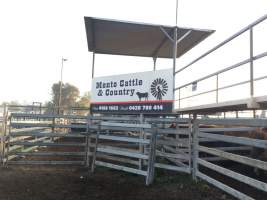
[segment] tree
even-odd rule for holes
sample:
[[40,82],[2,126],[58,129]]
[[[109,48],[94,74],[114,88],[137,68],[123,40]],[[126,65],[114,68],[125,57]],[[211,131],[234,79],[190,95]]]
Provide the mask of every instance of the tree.
[[50,101],[44,103],[45,111],[44,109],[44,114],[53,114],[57,111],[54,109],[54,106],[52,102]]
[[80,97],[80,98],[77,103],[78,106],[81,107],[88,107],[86,108],[90,107],[90,102],[91,96],[90,92],[86,92],[85,94],[84,92],[84,95]]
[[[61,101],[60,105],[61,109],[60,108],[60,113],[67,113],[72,114],[74,110],[76,110],[75,114],[79,114],[86,115],[89,111],[90,103],[90,99],[91,97],[90,92],[87,92],[82,96],[80,98],[79,93],[80,95],[79,89],[75,86],[68,83],[62,84]],[[45,103],[46,109],[45,113],[52,113],[59,112],[58,105],[59,104],[60,82],[52,84],[52,100],[48,102]],[[69,108],[72,107],[81,107],[77,109],[63,109],[65,108]]]
[[87,115],[89,112],[90,102],[91,96],[90,92],[86,92],[83,96],[81,96],[79,100],[77,102],[77,106],[81,108],[79,111],[78,109],[76,113],[79,115]]
[[4,101],[4,103],[3,101],[1,105],[3,106],[4,104],[9,105],[20,105],[18,101],[9,101],[11,102]]
[[[76,103],[79,97],[80,91],[79,93],[79,89],[75,86],[68,83],[62,83],[61,101],[60,106],[63,107],[71,107],[76,106]],[[56,83],[54,83],[52,87],[52,102],[55,106],[59,106],[59,99],[60,93],[59,95],[60,89],[60,82]]]
[[18,106],[20,105],[18,101],[14,100],[16,101],[11,101],[7,102],[9,101],[2,102],[2,104],[0,106],[4,106],[5,105],[9,106],[13,106],[15,107],[10,107],[7,109],[11,112],[17,112],[21,111],[21,107]]

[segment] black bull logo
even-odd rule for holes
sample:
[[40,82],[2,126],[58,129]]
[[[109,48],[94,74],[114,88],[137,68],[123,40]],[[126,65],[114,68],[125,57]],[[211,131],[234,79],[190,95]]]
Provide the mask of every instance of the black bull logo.
[[148,100],[148,92],[143,93],[139,92],[136,92],[137,97],[138,96],[140,102],[142,99],[143,98],[145,98],[143,99]]

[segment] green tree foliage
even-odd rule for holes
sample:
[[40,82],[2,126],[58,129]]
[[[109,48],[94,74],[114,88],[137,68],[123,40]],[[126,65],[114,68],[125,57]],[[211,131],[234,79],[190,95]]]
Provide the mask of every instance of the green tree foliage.
[[[76,103],[79,97],[80,91],[79,93],[79,89],[75,86],[68,83],[62,83],[61,103],[61,107],[73,107],[77,105]],[[54,83],[52,87],[52,103],[56,106],[58,106],[59,102],[59,98],[60,94],[59,95],[60,87],[60,82],[56,83]]]
[[88,107],[86,108],[90,107],[90,102],[91,96],[90,92],[86,92],[83,96],[81,96],[77,103],[78,106],[81,107]]
[[[2,102],[2,104],[0,106],[8,105],[11,106],[11,105],[14,106],[19,106],[20,105],[18,101],[4,101],[6,102]],[[13,107],[8,109],[10,110],[8,111],[13,112],[18,112],[22,109],[18,107]]]
[[19,105],[19,102],[17,101],[11,101],[9,102],[6,101],[2,102],[1,106],[2,104],[2,106],[6,104],[7,105]]
[[79,115],[87,115],[89,112],[90,102],[91,96],[90,92],[86,92],[83,96],[81,96],[79,100],[77,102],[77,106],[81,108],[79,111],[78,109],[76,113]]
[[[61,103],[60,108],[61,106],[61,110],[60,112],[72,114],[73,113],[78,114],[85,115],[89,112],[90,102],[91,95],[90,92],[86,92],[83,96],[79,96],[80,93],[78,88],[75,86],[68,83],[64,83],[66,84],[62,84]],[[45,107],[46,107],[45,113],[57,113],[58,111],[59,98],[60,82],[52,84],[52,97],[51,101],[45,103]],[[77,107],[74,109],[69,109],[67,108],[72,108],[70,107]]]
[[55,111],[54,104],[50,101],[44,103],[45,111],[44,109],[44,114],[55,114],[56,110]]

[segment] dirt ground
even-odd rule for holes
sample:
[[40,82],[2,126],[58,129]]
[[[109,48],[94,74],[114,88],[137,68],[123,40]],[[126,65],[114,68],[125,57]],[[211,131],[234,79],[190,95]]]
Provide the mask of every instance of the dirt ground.
[[165,176],[164,172],[159,173],[154,183],[150,187],[145,186],[145,182],[143,177],[122,172],[102,168],[98,167],[94,174],[90,174],[87,169],[79,167],[40,166],[12,166],[0,169],[0,200],[86,200],[133,200],[150,200],[154,199],[161,200],[215,200],[228,200],[233,199],[217,189],[202,182],[196,184],[192,181],[190,176],[184,175],[175,175]]

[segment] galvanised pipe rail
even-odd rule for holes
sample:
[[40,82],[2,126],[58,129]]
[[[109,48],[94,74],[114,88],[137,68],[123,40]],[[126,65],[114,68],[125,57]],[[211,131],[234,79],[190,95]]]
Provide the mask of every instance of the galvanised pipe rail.
[[191,62],[184,67],[176,71],[175,74],[176,74],[182,71],[195,63],[208,55],[214,51],[218,49],[234,39],[243,33],[247,31],[256,25],[267,19],[267,14],[257,20],[246,27],[242,29],[238,32],[225,40],[208,51]]
[[[233,65],[229,67],[218,71],[201,78],[193,81],[189,83],[183,85],[176,88],[175,87],[175,91],[190,85],[196,82],[199,82],[212,77],[220,74],[225,72],[236,68],[249,63],[250,61],[250,59],[246,59],[246,60],[240,62]],[[258,55],[253,57],[253,60],[256,60],[267,56],[267,52],[263,52],[265,53],[258,54]]]
[[[189,96],[181,98],[179,99],[182,100],[190,98],[197,96],[198,96],[209,93],[214,92],[218,90],[221,90],[229,88],[236,86],[237,86],[248,83],[251,81],[250,80],[244,81],[233,84],[218,88],[210,90],[204,92]],[[267,79],[267,76],[264,76],[254,79],[254,81],[262,80],[263,79]],[[176,100],[174,101],[178,101],[180,100]]]
[[[264,52],[255,56],[253,56],[253,27],[265,20],[267,19],[267,15],[264,15],[264,16],[254,22],[232,36],[213,48],[190,63],[184,67],[174,73],[176,74],[180,72],[198,61],[224,45],[245,32],[249,30],[250,32],[249,38],[250,40],[250,57],[247,59],[233,65],[224,69],[218,71],[196,80],[178,87],[173,90],[175,91],[179,90],[178,100],[174,100],[179,102],[179,108],[181,108],[181,100],[182,100],[212,92],[216,92],[216,103],[220,102],[219,101],[219,90],[220,90],[236,86],[247,83],[250,83],[250,97],[254,97],[254,81],[259,80],[266,78],[266,76],[261,77],[256,79],[254,79],[254,71],[253,62],[256,60],[267,56],[267,52]],[[221,74],[230,70],[234,69],[243,65],[247,64],[250,63],[250,80],[241,82],[223,87],[219,88],[219,74]],[[216,89],[211,90],[200,93],[193,95],[181,98],[181,89],[192,84],[205,80],[215,76],[216,76]]]

